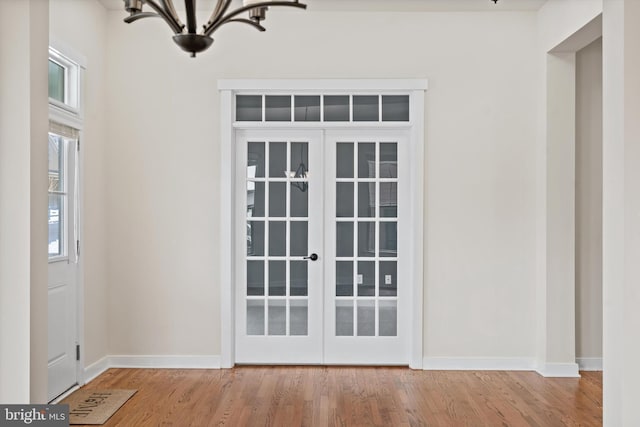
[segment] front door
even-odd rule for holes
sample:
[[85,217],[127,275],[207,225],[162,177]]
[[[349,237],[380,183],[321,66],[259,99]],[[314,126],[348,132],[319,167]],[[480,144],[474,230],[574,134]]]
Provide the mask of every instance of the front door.
[[236,187],[243,195],[236,206],[237,216],[243,220],[237,234],[236,339],[236,363],[326,364],[408,364],[408,284],[403,278],[404,259],[408,259],[399,242],[399,236],[407,235],[403,197],[408,197],[399,184],[408,177],[406,139],[400,132],[373,131],[267,130],[249,130],[237,132],[237,166]]
[[77,140],[50,132],[48,137],[49,157],[49,187],[48,220],[49,235],[48,242],[49,265],[48,272],[48,399],[51,400],[77,384],[77,356],[76,352],[77,338],[77,262],[78,258],[77,247],[76,195],[77,181],[76,164]]

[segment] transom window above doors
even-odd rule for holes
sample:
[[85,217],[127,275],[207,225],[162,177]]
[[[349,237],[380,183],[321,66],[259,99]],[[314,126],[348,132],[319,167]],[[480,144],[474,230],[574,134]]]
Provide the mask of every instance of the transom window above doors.
[[235,120],[239,122],[322,122],[326,123],[335,122],[367,122],[371,123],[388,122],[410,122],[410,98],[407,94],[305,94],[287,95],[239,94],[236,97]]

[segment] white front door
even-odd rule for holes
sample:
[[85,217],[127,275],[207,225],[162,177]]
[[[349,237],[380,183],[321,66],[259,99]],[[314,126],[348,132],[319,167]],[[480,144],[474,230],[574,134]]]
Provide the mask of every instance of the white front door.
[[76,195],[77,181],[76,164],[77,140],[49,133],[48,143],[49,151],[49,188],[48,221],[49,232],[48,245],[49,260],[48,279],[48,399],[51,400],[77,384],[77,359],[76,355],[77,335],[77,246]]
[[400,132],[373,131],[267,130],[238,131],[236,141],[236,189],[243,194],[236,206],[237,218],[243,218],[236,237],[236,363],[328,364],[409,364],[408,336],[409,287],[404,274],[406,253],[399,242],[409,237],[408,223],[405,219],[408,193],[399,185],[408,179],[407,137]]

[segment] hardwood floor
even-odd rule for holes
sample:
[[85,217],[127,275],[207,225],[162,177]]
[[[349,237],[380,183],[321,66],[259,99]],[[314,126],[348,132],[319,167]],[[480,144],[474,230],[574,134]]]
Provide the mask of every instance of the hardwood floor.
[[139,390],[104,426],[285,426],[475,426],[602,426],[602,372],[583,372],[580,379],[545,379],[534,372],[416,371],[404,368],[308,367],[239,367],[227,370],[110,369],[85,387],[90,388],[133,388]]

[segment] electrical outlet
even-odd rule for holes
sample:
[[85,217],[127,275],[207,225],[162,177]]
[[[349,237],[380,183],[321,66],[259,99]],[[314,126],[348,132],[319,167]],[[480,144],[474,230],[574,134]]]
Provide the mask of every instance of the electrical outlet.
[[357,274],[357,284],[359,285],[363,284],[363,275],[361,274]]
[[385,275],[385,285],[391,285],[392,283],[392,276],[390,275]]

